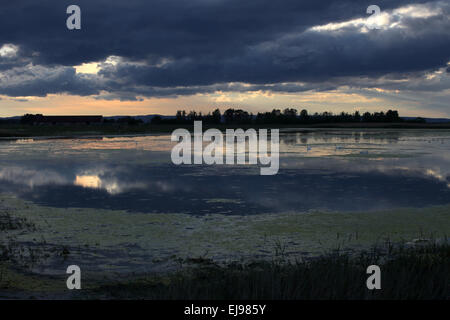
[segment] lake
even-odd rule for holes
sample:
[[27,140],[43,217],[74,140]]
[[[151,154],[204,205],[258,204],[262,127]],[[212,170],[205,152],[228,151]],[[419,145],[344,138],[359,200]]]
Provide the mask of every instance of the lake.
[[29,139],[0,141],[0,192],[3,208],[32,221],[37,226],[35,231],[8,234],[17,242],[27,243],[30,248],[55,250],[63,246],[71,253],[62,258],[50,257],[30,266],[36,272],[54,274],[69,263],[79,264],[87,273],[160,271],[176,267],[177,258],[202,256],[221,261],[273,257],[279,255],[295,257],[310,257],[338,247],[358,248],[387,239],[408,241],[425,235],[440,238],[450,232],[450,130],[405,130],[308,129],[308,130],[280,130],[280,169],[276,176],[261,176],[257,165],[173,165],[169,154],[175,143],[170,141],[170,135],[156,135],[69,139]]

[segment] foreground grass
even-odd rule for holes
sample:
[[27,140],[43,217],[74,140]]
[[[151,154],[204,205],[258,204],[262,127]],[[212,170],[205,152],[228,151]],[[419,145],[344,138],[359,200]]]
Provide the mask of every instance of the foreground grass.
[[[336,252],[316,259],[296,263],[270,262],[255,262],[248,264],[232,264],[225,266],[219,266],[208,260],[196,261],[200,266],[165,277],[145,277],[131,281],[101,286],[88,292],[90,297],[97,297],[123,299],[200,299],[204,300],[237,299],[295,300],[322,299],[450,299],[450,245],[446,244],[430,244],[425,246],[388,248],[375,247],[370,250],[354,255]],[[366,270],[368,266],[375,264],[381,267],[381,290],[368,290],[366,286],[367,275]]]
[[[225,265],[219,265],[210,260],[201,258],[184,260],[190,266],[184,267],[177,272],[164,275],[119,276],[121,280],[104,278],[83,280],[83,290],[65,290],[65,277],[52,277],[23,272],[4,262],[0,264],[0,298],[41,299],[140,299],[163,300],[188,300],[192,299],[209,300],[347,300],[361,299],[406,300],[450,300],[450,246],[447,242],[439,244],[435,243],[409,247],[403,246],[374,247],[370,250],[355,254],[335,252],[321,257],[294,263],[280,260],[245,263],[232,263]],[[378,264],[381,269],[381,290],[368,290],[366,286],[367,276],[366,272],[368,265]]]
[[[293,262],[292,255],[285,255],[290,250],[281,244],[271,260],[222,264],[203,258],[179,260],[179,271],[165,274],[123,275],[114,278],[97,275],[88,276],[83,272],[82,283],[83,291],[68,291],[65,285],[67,276],[64,272],[54,277],[37,274],[25,269],[35,264],[39,265],[42,258],[49,254],[57,255],[62,258],[71,253],[62,247],[55,247],[53,251],[48,249],[48,244],[16,241],[16,233],[30,233],[38,227],[25,216],[13,214],[15,206],[4,199],[4,208],[0,212],[0,235],[10,235],[0,242],[0,298],[77,299],[200,299],[204,300],[217,299],[261,299],[268,300],[345,299],[450,299],[450,245],[447,239],[438,241],[426,240],[419,240],[404,244],[393,244],[387,240],[380,245],[372,246],[370,250],[344,251],[335,250],[318,257]],[[373,264],[381,266],[381,290],[369,291],[366,286],[367,275],[366,270],[368,266]],[[29,207],[36,213],[38,207]],[[435,220],[445,224],[447,220]],[[377,224],[371,224],[372,228],[378,228]],[[271,221],[272,228],[277,226]],[[340,216],[343,222],[345,216]]]

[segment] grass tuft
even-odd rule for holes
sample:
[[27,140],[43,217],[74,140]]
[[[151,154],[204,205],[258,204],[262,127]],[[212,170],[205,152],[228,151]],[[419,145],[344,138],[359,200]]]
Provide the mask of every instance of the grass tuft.
[[[244,264],[233,263],[223,266],[211,263],[202,263],[194,268],[189,268],[165,277],[150,276],[123,283],[103,285],[91,291],[90,294],[95,296],[101,293],[103,297],[123,299],[181,299],[220,300],[224,299],[237,300],[282,300],[391,299],[399,300],[406,299],[438,299],[442,300],[450,298],[450,245],[447,242],[408,247],[404,246],[386,248],[377,246],[357,254],[335,252],[321,257],[300,262],[258,261]],[[369,276],[366,272],[367,267],[375,264],[381,267],[381,290],[367,290],[366,281]]]

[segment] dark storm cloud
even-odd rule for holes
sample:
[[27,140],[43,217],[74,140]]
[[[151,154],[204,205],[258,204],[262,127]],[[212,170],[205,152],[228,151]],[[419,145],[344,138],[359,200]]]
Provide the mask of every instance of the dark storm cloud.
[[83,96],[97,94],[99,93],[99,81],[88,75],[77,75],[74,68],[68,67],[58,67],[48,68],[37,66],[27,66],[22,68],[15,68],[2,73],[0,80],[0,94],[11,96],[45,96],[54,93],[68,93]]
[[[0,40],[18,44],[32,52],[40,52],[39,61],[67,65],[76,65],[86,61],[98,61],[110,55],[116,55],[136,59],[146,58],[150,55],[179,58],[212,55],[226,57],[248,46],[266,41],[295,29],[300,31],[310,26],[335,21],[342,21],[352,17],[364,15],[367,5],[359,0],[322,1],[304,0],[287,0],[281,1],[265,0],[253,1],[231,0],[133,0],[123,1],[101,0],[90,1],[30,0],[22,0],[18,2],[3,1],[0,13]],[[65,26],[66,9],[69,4],[78,4],[82,10],[82,31],[68,31]],[[379,5],[386,9],[410,2],[405,0],[378,0]]]
[[[337,32],[316,32],[307,29],[314,26],[364,17],[368,2],[357,0],[329,1],[296,0],[274,1],[211,0],[177,1],[164,0],[92,1],[22,0],[18,3],[2,1],[0,13],[0,45],[10,43],[20,48],[15,59],[7,61],[0,57],[0,71],[8,76],[0,78],[0,93],[12,96],[44,95],[48,93],[68,93],[80,95],[93,95],[105,90],[104,98],[134,99],[138,96],[165,96],[215,92],[216,90],[231,91],[265,90],[291,92],[333,89],[340,85],[358,86],[358,77],[374,79],[386,76],[405,77],[444,67],[450,58],[449,6],[441,2],[431,2],[430,7],[442,9],[440,14],[427,18],[407,18],[402,21],[404,27],[360,33],[357,27],[350,26]],[[76,74],[72,66],[95,61],[102,61],[111,56],[122,57],[117,65],[103,63],[98,77]],[[82,11],[82,30],[70,31],[65,27],[66,9],[69,4],[78,4]],[[389,0],[376,0],[383,11],[409,4],[427,1]],[[250,87],[231,84],[236,82],[249,83]],[[301,82],[301,84],[285,84],[288,82]]]

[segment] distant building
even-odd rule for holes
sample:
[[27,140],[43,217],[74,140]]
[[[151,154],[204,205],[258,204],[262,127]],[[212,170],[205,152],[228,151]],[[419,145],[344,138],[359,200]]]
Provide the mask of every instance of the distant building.
[[103,116],[53,116],[33,115],[31,121],[35,125],[76,125],[74,124],[80,125],[84,125],[99,124],[103,123]]

